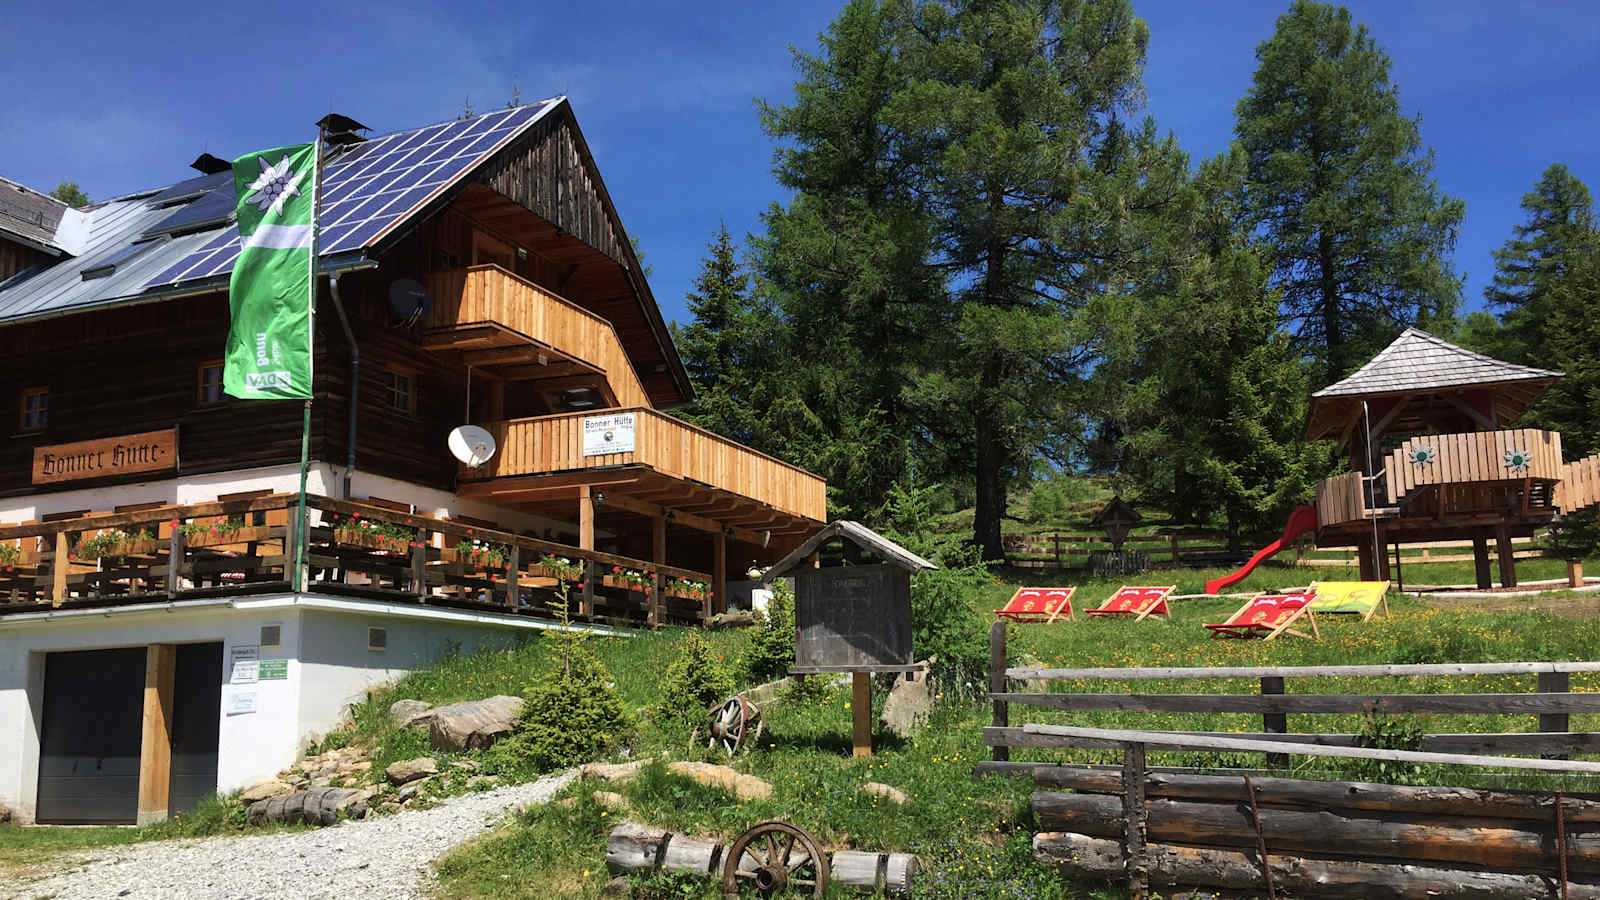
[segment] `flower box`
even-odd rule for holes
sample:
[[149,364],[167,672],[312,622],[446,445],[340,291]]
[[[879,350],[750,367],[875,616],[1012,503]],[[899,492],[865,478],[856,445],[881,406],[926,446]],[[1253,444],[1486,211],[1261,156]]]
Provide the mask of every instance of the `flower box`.
[[168,545],[167,541],[155,539],[140,539],[132,541],[125,541],[96,548],[90,553],[74,552],[74,558],[83,561],[95,558],[113,558],[150,555],[160,549],[165,549]]
[[244,526],[232,531],[207,531],[190,534],[185,539],[185,546],[195,548],[256,542],[273,539],[271,526]]
[[[397,553],[407,553],[411,548],[412,541],[401,538],[369,532],[358,528],[336,528],[334,532],[335,543]],[[228,543],[239,542],[236,537]]]

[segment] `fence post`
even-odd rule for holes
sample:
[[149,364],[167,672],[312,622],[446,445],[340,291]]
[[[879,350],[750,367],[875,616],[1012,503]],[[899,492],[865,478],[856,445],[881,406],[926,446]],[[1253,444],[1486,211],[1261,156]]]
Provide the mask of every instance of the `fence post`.
[[1054,553],[1057,568],[1061,568],[1063,563],[1062,554],[1062,538],[1059,532],[1052,534]]
[[592,559],[585,558],[583,562],[583,578],[581,591],[579,613],[585,617],[592,617],[594,613],[594,580],[596,576],[596,569]]
[[1146,746],[1141,743],[1129,743],[1124,746],[1123,780],[1124,848],[1130,900],[1146,900],[1148,893],[1146,854]]
[[419,528],[413,534],[410,563],[410,578],[412,592],[418,595],[419,599],[427,595],[426,574],[426,565],[428,548],[432,538],[425,529]]
[[[1283,713],[1267,713],[1262,714],[1263,732],[1271,734],[1287,734],[1287,715]],[[1285,694],[1284,678],[1280,676],[1265,676],[1260,678],[1260,692],[1261,696]],[[1276,754],[1268,753],[1266,757],[1266,767],[1284,769],[1289,767],[1290,761],[1288,754]]]
[[[1539,672],[1537,678],[1537,689],[1539,693],[1567,693],[1570,689],[1570,674],[1565,672]],[[1569,714],[1563,713],[1539,714],[1539,731],[1543,733],[1564,733],[1570,730]],[[1569,759],[1569,754],[1543,754],[1546,759]]]
[[[989,691],[994,694],[1005,693],[1007,686],[1006,669],[1007,661],[1006,638],[1007,622],[1003,618],[998,620],[991,626],[990,637],[990,668]],[[1009,715],[1008,704],[1001,700],[993,700],[993,725],[996,729],[1009,727]],[[997,744],[993,749],[993,760],[998,761],[1009,761],[1009,747]]]
[[186,553],[186,536],[181,527],[182,523],[180,519],[175,519],[175,524],[172,528],[169,537],[169,554],[167,572],[167,595],[175,599],[181,588],[181,576],[183,568],[183,560]]
[[1169,540],[1171,553],[1171,562],[1175,564],[1180,563],[1178,544],[1179,546],[1179,537],[1175,534],[1169,536]]

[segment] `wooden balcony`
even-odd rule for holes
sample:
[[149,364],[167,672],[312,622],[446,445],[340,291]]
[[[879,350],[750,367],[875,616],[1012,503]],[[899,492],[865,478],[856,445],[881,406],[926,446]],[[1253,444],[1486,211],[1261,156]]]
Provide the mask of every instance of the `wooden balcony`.
[[1573,467],[1563,464],[1560,433],[1536,429],[1507,430],[1420,436],[1408,439],[1382,458],[1383,472],[1372,487],[1372,503],[1368,503],[1368,490],[1359,473],[1350,473],[1323,480],[1316,489],[1319,528],[1363,521],[1375,513],[1379,518],[1430,517],[1436,520],[1467,515],[1498,515],[1509,511],[1536,518],[1554,513],[1561,484]]
[[[485,425],[499,443],[499,452],[484,467],[462,468],[460,493],[509,504],[549,496],[552,492],[575,491],[579,485],[604,486],[607,497],[648,496],[650,502],[668,509],[688,509],[724,524],[785,534],[809,534],[826,521],[825,481],[821,477],[652,409],[632,407],[505,421]],[[622,415],[634,417],[634,449],[626,452],[585,454],[584,419]]]
[[424,324],[424,349],[508,381],[564,379],[601,388],[609,405],[649,406],[648,397],[611,323],[544,288],[491,264],[427,275],[426,286],[435,303]]

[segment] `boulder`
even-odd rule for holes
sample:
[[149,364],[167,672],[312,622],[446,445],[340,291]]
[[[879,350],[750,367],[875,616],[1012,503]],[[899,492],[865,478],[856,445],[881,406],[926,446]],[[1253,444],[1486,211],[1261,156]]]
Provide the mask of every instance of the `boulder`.
[[769,799],[773,794],[773,785],[754,776],[740,773],[728,766],[698,762],[678,761],[669,764],[668,769],[671,773],[692,779],[702,784],[719,788],[736,796],[742,801]]
[[405,804],[419,795],[423,786],[423,782],[414,782],[403,787],[395,796],[395,801],[401,804]]
[[10,808],[4,804],[0,804],[0,824],[12,822],[13,814]]
[[251,804],[247,809],[247,819],[252,825],[261,823],[331,825],[337,822],[341,812],[353,819],[363,818],[368,810],[367,798],[359,791],[337,788],[314,788],[273,797]]
[[487,748],[500,738],[511,733],[525,701],[520,698],[506,695],[498,695],[481,700],[458,703],[436,708],[429,713],[430,739],[434,749],[454,751]]
[[903,805],[910,801],[907,795],[902,791],[890,785],[874,782],[868,782],[861,785],[861,791],[885,799],[897,805]]
[[714,630],[733,628],[753,627],[758,621],[755,612],[742,610],[718,614],[712,617],[707,623],[708,628]]
[[404,761],[396,762],[386,768],[385,775],[389,782],[397,786],[406,784],[439,773],[437,762],[434,758],[425,757]]
[[294,792],[295,788],[291,785],[274,778],[260,781],[244,789],[239,796],[239,801],[247,805],[277,796]]
[[892,733],[903,738],[908,737],[915,731],[925,725],[933,707],[934,697],[928,681],[927,669],[918,672],[903,674],[897,677],[883,705],[880,717],[881,724]]
[[595,763],[584,764],[580,769],[580,778],[585,779],[596,779],[611,782],[621,782],[630,780],[644,767],[645,760],[619,764]]
[[390,705],[389,714],[392,723],[395,727],[402,728],[429,724],[425,720],[434,705],[422,701],[411,699],[402,699]]
[[614,812],[626,811],[628,805],[626,799],[620,794],[608,791],[595,791],[592,796],[599,805]]

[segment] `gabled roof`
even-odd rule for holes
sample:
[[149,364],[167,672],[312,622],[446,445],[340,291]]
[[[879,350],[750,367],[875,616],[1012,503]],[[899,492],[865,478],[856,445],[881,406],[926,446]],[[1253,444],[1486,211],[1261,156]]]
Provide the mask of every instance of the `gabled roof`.
[[1416,328],[1408,328],[1377,356],[1343,380],[1315,392],[1307,424],[1307,439],[1314,440],[1338,436],[1358,410],[1361,400],[1423,394],[1452,394],[1480,390],[1492,393],[1497,414],[1508,423],[1526,411],[1561,373],[1506,362],[1466,350]]
[[68,208],[66,204],[50,196],[4,178],[0,178],[0,237],[5,237],[57,256],[63,252],[55,239],[56,230]]
[[926,569],[939,569],[937,565],[915,554],[857,522],[842,520],[831,523],[766,571],[762,580],[777,578],[800,566],[826,542],[836,536],[846,539],[871,552],[886,563],[913,573]]

